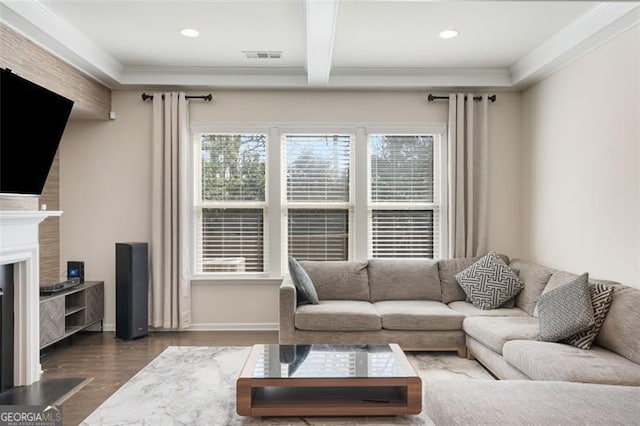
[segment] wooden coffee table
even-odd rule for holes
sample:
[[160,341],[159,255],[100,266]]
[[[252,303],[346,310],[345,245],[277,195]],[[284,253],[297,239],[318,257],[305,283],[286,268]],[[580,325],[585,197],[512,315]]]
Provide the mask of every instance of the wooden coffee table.
[[351,346],[335,345],[254,345],[237,381],[237,413],[246,416],[364,416],[420,414],[422,407],[422,382],[398,345],[355,345]]

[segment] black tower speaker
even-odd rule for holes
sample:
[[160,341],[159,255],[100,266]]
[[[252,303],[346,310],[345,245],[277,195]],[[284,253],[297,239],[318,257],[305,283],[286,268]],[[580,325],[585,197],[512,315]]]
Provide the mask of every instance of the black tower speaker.
[[116,243],[116,337],[127,340],[148,336],[148,243],[135,242],[133,243]]

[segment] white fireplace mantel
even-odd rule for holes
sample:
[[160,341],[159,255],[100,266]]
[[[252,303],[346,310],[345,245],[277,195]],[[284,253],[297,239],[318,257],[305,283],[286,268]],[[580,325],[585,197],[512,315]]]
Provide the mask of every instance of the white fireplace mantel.
[[39,380],[41,371],[39,359],[39,255],[38,226],[45,218],[60,216],[62,211],[0,211],[0,265],[7,264],[14,264],[14,310],[15,337],[14,352],[14,386],[28,385]]

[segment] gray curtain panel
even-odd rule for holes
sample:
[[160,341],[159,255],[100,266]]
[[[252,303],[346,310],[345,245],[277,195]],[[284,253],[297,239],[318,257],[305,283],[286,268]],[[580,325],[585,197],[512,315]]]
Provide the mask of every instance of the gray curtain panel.
[[471,257],[485,254],[487,249],[487,202],[488,156],[488,94],[483,94],[478,102],[472,100],[474,94],[455,93],[449,95],[448,154],[448,187],[449,191],[448,216],[448,254],[450,258]]
[[187,239],[188,192],[187,171],[190,142],[188,104],[184,93],[154,93],[153,103],[152,176],[152,229],[150,249],[151,269],[150,292],[150,324],[154,327],[173,329],[181,329],[191,325],[191,306],[190,283],[188,277]]

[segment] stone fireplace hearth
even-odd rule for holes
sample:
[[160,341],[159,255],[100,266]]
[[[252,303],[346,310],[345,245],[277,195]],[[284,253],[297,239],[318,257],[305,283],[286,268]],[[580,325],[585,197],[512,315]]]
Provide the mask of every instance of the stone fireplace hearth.
[[62,211],[0,211],[0,265],[13,264],[14,288],[14,378],[13,382],[15,386],[29,385],[39,380],[41,372],[39,357],[39,257],[38,224],[49,216],[61,216]]

